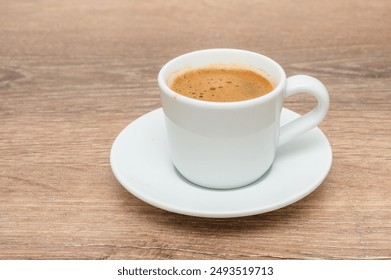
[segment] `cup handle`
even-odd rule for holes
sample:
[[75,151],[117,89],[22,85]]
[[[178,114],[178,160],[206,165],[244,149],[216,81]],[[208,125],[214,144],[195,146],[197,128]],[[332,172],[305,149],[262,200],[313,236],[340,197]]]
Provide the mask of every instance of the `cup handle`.
[[286,90],[284,97],[288,97],[298,93],[305,93],[314,96],[317,100],[317,106],[309,112],[302,116],[284,125],[280,129],[280,134],[278,144],[280,146],[288,142],[297,136],[304,133],[317,126],[325,117],[329,108],[329,96],[326,88],[318,79],[305,75],[297,75],[288,78]]

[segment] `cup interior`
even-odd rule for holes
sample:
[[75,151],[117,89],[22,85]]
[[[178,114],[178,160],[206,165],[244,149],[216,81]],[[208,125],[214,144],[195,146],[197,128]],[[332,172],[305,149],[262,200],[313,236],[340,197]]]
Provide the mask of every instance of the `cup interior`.
[[[279,64],[270,58],[260,54],[248,51],[235,49],[207,49],[188,53],[177,57],[165,64],[159,73],[158,79],[159,85],[165,92],[174,93],[169,87],[170,84],[176,76],[188,70],[210,66],[222,66],[244,68],[252,70],[260,74],[268,79],[273,83],[274,90],[266,95],[273,95],[273,92],[280,92],[279,88],[283,86],[283,82],[286,78],[285,72]],[[200,101],[204,103],[208,101]]]

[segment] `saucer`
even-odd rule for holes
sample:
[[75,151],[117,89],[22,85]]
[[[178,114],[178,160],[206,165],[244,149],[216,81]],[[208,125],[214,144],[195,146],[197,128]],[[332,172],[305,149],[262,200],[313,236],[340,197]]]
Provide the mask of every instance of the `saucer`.
[[[278,150],[272,166],[264,176],[250,185],[236,189],[220,190],[204,188],[191,183],[182,177],[175,168],[169,158],[164,119],[163,110],[159,108],[142,116],[127,126],[116,138],[111,148],[110,161],[113,173],[122,186],[135,196],[149,204],[173,212],[192,216],[216,218],[224,218],[246,216],[264,213],[278,209],[298,201],[312,192],[322,183],[330,169],[332,161],[332,153],[330,145],[326,137],[319,128],[315,128],[282,146]],[[281,124],[286,123],[298,117],[297,113],[284,108],[281,117]]]

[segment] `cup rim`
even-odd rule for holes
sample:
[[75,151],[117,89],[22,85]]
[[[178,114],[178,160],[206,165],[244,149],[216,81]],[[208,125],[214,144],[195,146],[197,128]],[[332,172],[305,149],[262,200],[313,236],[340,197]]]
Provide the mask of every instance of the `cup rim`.
[[[281,66],[274,60],[264,55],[254,52],[240,49],[222,48],[209,49],[199,50],[183,54],[172,59],[165,64],[163,66],[160,70],[158,76],[158,84],[161,90],[162,94],[166,94],[177,101],[182,102],[188,105],[192,105],[205,108],[227,108],[249,106],[266,102],[281,93],[285,84],[286,76],[285,72]],[[258,56],[272,64],[276,68],[279,75],[279,81],[272,91],[264,95],[254,98],[240,101],[220,102],[200,100],[191,98],[180,94],[172,90],[167,84],[164,78],[168,68],[173,64],[178,62],[188,56],[190,56],[207,53],[208,52],[226,52],[245,53]]]

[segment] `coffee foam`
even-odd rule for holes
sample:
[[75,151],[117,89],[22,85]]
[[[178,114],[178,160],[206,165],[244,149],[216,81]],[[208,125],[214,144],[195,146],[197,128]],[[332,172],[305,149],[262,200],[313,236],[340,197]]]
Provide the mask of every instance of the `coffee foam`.
[[232,102],[252,99],[267,94],[273,90],[273,85],[268,79],[253,70],[239,67],[213,66],[206,67],[188,70],[178,74],[173,80],[170,85],[170,88],[180,94],[195,99],[214,102]]

